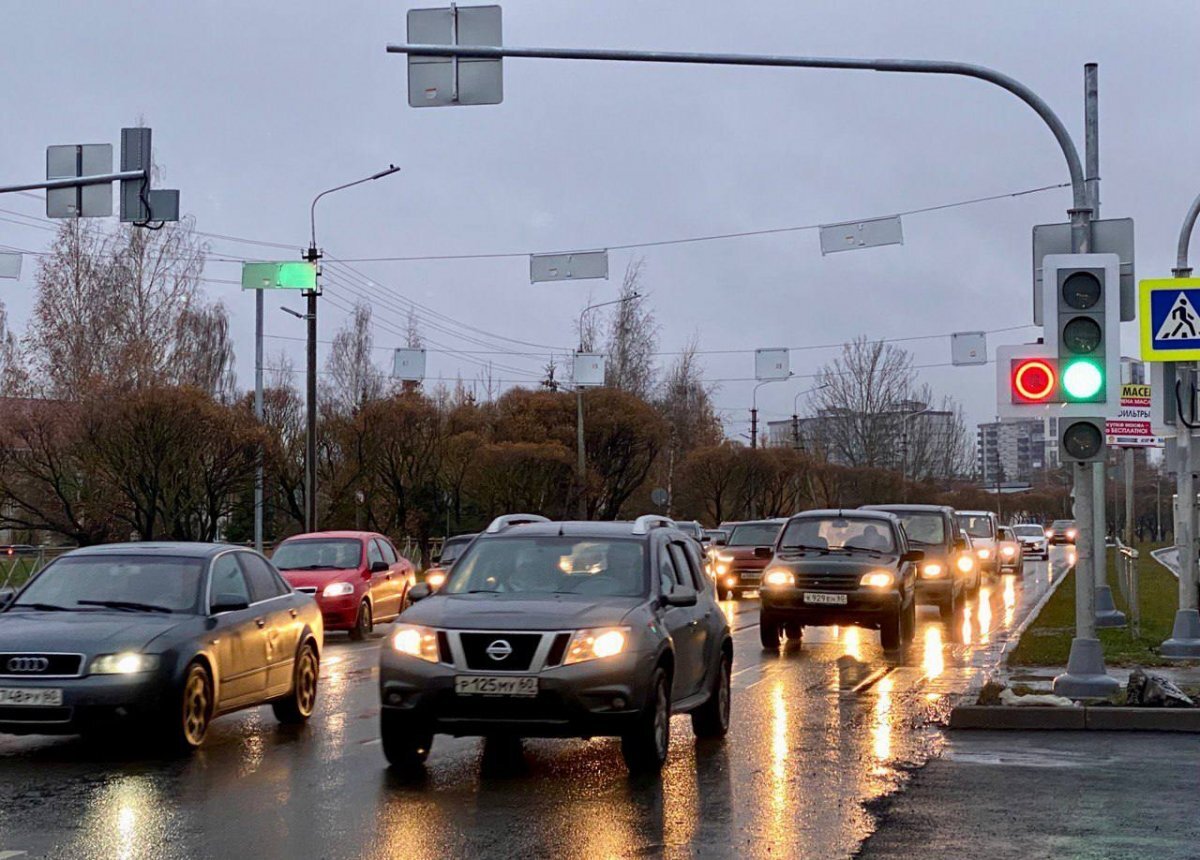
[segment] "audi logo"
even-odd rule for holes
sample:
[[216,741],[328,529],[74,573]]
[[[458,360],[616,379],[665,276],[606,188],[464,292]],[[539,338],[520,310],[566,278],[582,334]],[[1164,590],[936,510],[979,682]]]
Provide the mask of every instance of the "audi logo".
[[49,666],[49,662],[48,658],[42,657],[12,657],[7,662],[7,670],[14,673],[38,673],[46,671]]
[[505,660],[511,655],[513,651],[512,647],[508,641],[502,639],[498,639],[489,644],[485,650],[488,656],[493,660],[499,662]]

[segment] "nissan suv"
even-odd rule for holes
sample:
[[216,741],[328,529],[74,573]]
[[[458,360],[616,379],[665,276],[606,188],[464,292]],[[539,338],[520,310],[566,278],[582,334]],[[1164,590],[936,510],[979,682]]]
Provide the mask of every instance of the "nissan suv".
[[917,567],[924,559],[924,551],[910,549],[901,522],[895,515],[881,511],[855,510],[820,510],[801,513],[789,519],[780,534],[773,559],[764,576],[761,594],[760,633],[763,649],[778,650],[782,639],[799,640],[804,626],[851,625],[879,630],[883,649],[895,650],[912,637],[915,627]]
[[418,768],[428,755],[434,735],[521,737],[621,737],[625,762],[631,771],[658,771],[666,760],[672,713],[688,712],[697,737],[723,737],[729,728],[732,639],[726,616],[718,605],[697,544],[662,516],[645,516],[634,522],[552,522],[533,515],[511,515],[495,520],[458,559],[435,595],[423,583],[411,591],[415,604],[402,615],[380,653],[381,739],[386,760],[396,768]]

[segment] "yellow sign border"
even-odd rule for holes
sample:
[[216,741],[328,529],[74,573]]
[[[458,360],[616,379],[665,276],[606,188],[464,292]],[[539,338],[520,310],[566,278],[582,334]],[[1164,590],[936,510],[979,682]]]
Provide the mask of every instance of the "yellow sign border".
[[1151,295],[1158,291],[1189,289],[1200,289],[1200,278],[1165,278],[1163,279],[1147,279],[1139,282],[1138,298],[1139,304],[1139,318],[1138,322],[1141,357],[1142,361],[1200,361],[1200,349],[1154,349],[1151,313]]

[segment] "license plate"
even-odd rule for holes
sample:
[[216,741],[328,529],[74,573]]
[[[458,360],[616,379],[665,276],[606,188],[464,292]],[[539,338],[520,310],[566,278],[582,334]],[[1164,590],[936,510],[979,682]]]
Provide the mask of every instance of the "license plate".
[[847,595],[843,594],[817,593],[805,593],[803,596],[803,602],[807,604],[834,605],[847,605],[848,599]]
[[0,705],[15,706],[62,706],[62,690],[45,688],[0,688]]
[[762,571],[740,571],[739,575],[741,579],[752,580],[760,580],[762,576]]
[[536,697],[538,693],[538,679],[533,677],[475,676],[455,676],[455,692],[459,695],[504,696],[519,697]]

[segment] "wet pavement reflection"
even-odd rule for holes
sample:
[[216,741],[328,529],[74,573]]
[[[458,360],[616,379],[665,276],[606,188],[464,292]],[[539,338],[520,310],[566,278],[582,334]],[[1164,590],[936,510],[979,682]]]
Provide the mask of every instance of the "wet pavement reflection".
[[378,738],[377,653],[384,631],[362,644],[332,634],[327,642],[318,711],[308,728],[281,728],[265,708],[218,720],[204,749],[189,759],[164,761],[148,757],[135,742],[88,744],[74,738],[0,737],[0,856],[97,858],[358,857],[376,858],[513,857],[847,857],[872,828],[868,803],[902,786],[907,771],[940,749],[938,725],[954,701],[1000,661],[1011,632],[1068,564],[1067,552],[1056,549],[1049,561],[986,582],[947,624],[933,607],[920,606],[915,636],[900,652],[884,652],[877,632],[850,627],[809,628],[777,653],[764,653],[758,644],[758,600],[724,601],[721,606],[734,629],[733,726],[725,743],[695,742],[687,716],[674,718],[670,756],[661,778],[632,778],[623,767],[617,740],[503,742],[438,737],[423,776],[403,779],[386,770]]

